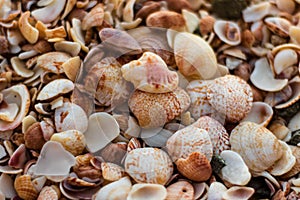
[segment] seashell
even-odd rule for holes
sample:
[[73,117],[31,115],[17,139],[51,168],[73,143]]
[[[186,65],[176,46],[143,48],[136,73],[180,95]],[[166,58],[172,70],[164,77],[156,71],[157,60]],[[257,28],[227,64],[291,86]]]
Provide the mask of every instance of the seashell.
[[84,134],[77,130],[67,130],[59,133],[56,133],[52,135],[50,140],[53,141],[55,141],[61,143],[64,148],[75,156],[76,156],[82,153],[86,145]]
[[66,0],[53,0],[53,1],[44,7],[35,10],[31,13],[34,18],[38,21],[40,21],[44,23],[45,24],[53,22],[59,15],[62,11],[66,3]]
[[245,9],[242,12],[244,21],[247,23],[252,22],[258,21],[262,19],[267,15],[270,14],[271,8],[271,3],[269,2],[260,2],[260,3],[249,6]]
[[[67,79],[58,79],[54,80],[49,83],[44,87],[42,89],[39,93],[37,97],[37,100],[42,100],[40,101],[51,99],[56,97],[59,95],[68,93],[74,89],[74,85],[73,82]],[[53,89],[54,87],[55,89],[55,90]]]
[[155,147],[163,147],[165,146],[168,139],[169,138],[174,134],[170,131],[165,129],[162,129],[160,132],[155,135],[147,138],[143,138],[143,140],[148,146]]
[[20,76],[25,78],[29,78],[29,77],[33,76],[34,72],[30,70],[27,69],[24,62],[22,61],[17,57],[14,57],[10,59],[12,67],[16,73]]
[[1,91],[3,95],[4,100],[8,105],[13,104],[17,104],[18,108],[18,114],[14,117],[8,115],[7,117],[11,119],[13,118],[12,122],[2,120],[1,118],[0,123],[0,131],[12,130],[19,126],[26,115],[29,109],[30,103],[30,96],[28,90],[26,86],[22,84],[18,84],[20,85],[15,85]]
[[141,200],[145,199],[154,200],[161,200],[165,199],[167,195],[167,191],[165,187],[161,185],[157,184],[145,183],[139,183],[133,185],[127,197],[128,200]]
[[284,38],[289,37],[289,29],[291,25],[291,23],[287,20],[283,18],[277,17],[268,17],[264,19],[264,21],[269,30],[270,30],[274,33]]
[[126,173],[128,173],[136,182],[141,183],[155,183],[165,185],[173,173],[173,165],[171,160],[167,153],[162,150],[154,148],[146,147],[148,148],[138,148],[133,150],[128,153],[125,159],[125,163],[124,164]]
[[3,199],[8,198],[13,198],[17,195],[14,187],[14,182],[12,178],[8,174],[4,173],[2,173],[0,177],[0,193],[1,191],[4,197],[3,198]]
[[232,122],[237,122],[244,118],[250,111],[252,106],[253,96],[251,88],[244,80],[236,76],[231,75],[228,75],[215,79],[207,90],[207,98],[210,104],[219,112],[226,115],[226,120]]
[[275,106],[276,109],[281,109],[291,107],[300,99],[300,82],[298,81],[290,81],[290,84],[289,85],[292,89],[292,95],[289,99],[288,101],[282,103]]
[[121,70],[123,76],[125,80],[132,82],[135,88],[141,90],[145,92],[154,93],[165,93],[174,91],[178,85],[178,76],[176,72],[169,70],[166,64],[161,57],[153,53],[149,52],[146,52],[137,60],[132,61],[122,66]]
[[[34,178],[32,181],[32,182],[34,186],[38,192],[42,192],[41,191],[43,188],[47,180],[47,177],[43,176],[39,176],[41,177]],[[35,160],[33,161],[32,160],[28,162],[27,161],[26,166],[28,163],[30,167],[31,165],[32,164],[31,161],[33,162],[35,163],[36,162]],[[31,164],[29,164],[30,162]]]
[[150,14],[160,10],[161,4],[159,2],[149,1],[144,3],[142,8],[136,13],[135,18],[137,18],[146,19],[149,14],[150,16]]
[[275,79],[272,72],[268,62],[266,58],[259,58],[255,63],[255,67],[250,77],[250,79],[254,86],[262,90],[272,92],[280,91],[282,89],[288,84],[288,80],[286,79]]
[[61,52],[48,52],[50,53],[46,53],[38,57],[37,62],[37,66],[47,71],[49,71],[56,74],[60,74],[64,72],[63,71],[62,64],[71,58],[68,54]]
[[90,12],[86,15],[85,16],[82,21],[82,28],[83,30],[87,30],[93,27],[97,26],[101,26],[103,22],[104,18],[104,13],[103,4],[100,3],[93,7]]
[[39,33],[37,29],[32,26],[29,22],[30,13],[31,12],[27,11],[23,13],[22,13],[20,18],[19,21],[19,28],[22,34],[26,40],[32,44],[37,42],[39,35]]
[[282,146],[275,136],[269,130],[264,127],[252,122],[243,122],[234,128],[231,133],[230,138],[231,150],[239,153],[250,170],[257,172],[261,172],[267,169],[273,165],[276,161],[282,157],[283,153]]
[[0,168],[0,172],[4,174],[4,173],[7,174],[19,174],[23,172],[23,169],[16,169],[9,166],[8,165],[4,166],[1,165]]
[[41,150],[46,141],[45,140],[43,136],[43,133],[40,124],[40,122],[36,122],[29,126],[28,128],[24,134],[25,146],[30,149],[39,150]]
[[285,125],[286,123],[284,119],[280,117],[276,118],[272,121],[272,122],[269,127],[269,129],[278,139],[283,140],[285,139],[283,138],[287,138],[285,137],[291,132],[289,128]]
[[198,128],[203,129],[207,131],[211,140],[213,147],[213,151],[214,155],[219,155],[223,150],[227,150],[230,149],[229,138],[229,136],[226,130],[218,121],[213,119],[213,118],[206,116],[202,116],[204,117],[201,117],[194,123],[191,125]]
[[89,48],[85,46],[85,43],[84,36],[83,32],[81,28],[81,21],[79,19],[75,18],[73,18],[72,21],[72,29],[71,27],[70,32],[71,38],[72,38],[74,42],[76,42],[80,44],[82,50],[86,52],[90,51],[89,50]]
[[[73,103],[68,102],[64,102],[62,106],[56,109],[54,115],[54,120],[57,133],[58,132],[60,132],[70,130],[77,130],[83,133],[88,129],[88,119],[83,109],[79,106]],[[80,118],[80,121],[76,120]]]
[[[122,178],[117,181],[110,183],[101,188],[92,198],[97,200],[100,199],[126,199],[128,195],[131,190],[132,185],[129,177],[127,176]],[[122,188],[122,190],[119,189]]]
[[252,106],[250,111],[242,121],[241,119],[241,122],[248,121],[256,123],[263,126],[267,127],[273,116],[273,110],[271,106],[266,103],[262,102],[253,102]]
[[63,13],[62,14],[60,19],[64,19],[73,9],[77,2],[77,0],[68,0],[66,3],[66,5]]
[[285,179],[286,179],[291,177],[299,173],[300,169],[300,156],[299,158],[300,152],[300,148],[297,146],[288,145],[291,150],[293,155],[296,159],[296,162],[295,165],[292,167],[293,168],[284,174],[280,176]]
[[289,35],[292,43],[298,44],[300,43],[300,39],[299,35],[300,29],[298,26],[295,26],[291,25],[289,31]]
[[149,15],[146,20],[146,25],[149,27],[157,27],[169,29],[169,28],[180,31],[183,31],[185,28],[186,23],[182,15],[173,11],[158,11]]
[[162,126],[173,119],[178,116],[182,113],[189,107],[190,101],[188,94],[181,88],[177,88],[175,91],[167,93],[156,94],[143,92],[138,90],[135,90],[130,98],[128,103],[130,109],[138,120],[139,124],[142,128],[152,128]]
[[0,119],[7,122],[13,122],[17,115],[19,111],[19,108],[17,104],[16,103],[6,104],[4,101],[3,104],[2,104],[4,108],[1,108],[0,113]]
[[124,169],[120,166],[113,163],[103,162],[101,164],[102,175],[105,180],[112,181],[116,181],[124,177],[125,173]]
[[294,0],[285,0],[287,1],[279,0],[274,1],[276,2],[276,5],[278,9],[288,13],[291,14],[294,12],[295,8],[296,5]]
[[241,43],[241,34],[239,26],[235,23],[230,21],[218,20],[214,23],[214,31],[217,35],[219,38],[221,40],[227,44],[232,45],[230,46],[235,46]]
[[3,159],[7,154],[4,147],[1,145],[0,146],[0,159]]
[[277,92],[270,92],[265,96],[264,101],[266,103],[272,107],[283,103],[286,102],[292,97],[293,93],[292,89],[290,85],[288,85],[281,90]]
[[222,179],[234,185],[245,185],[250,181],[251,177],[251,175],[247,166],[244,162],[241,156],[237,153],[233,151],[229,150],[223,150],[220,155],[224,160],[226,165],[221,169],[221,175]]
[[198,28],[199,24],[199,18],[195,13],[185,9],[182,9],[182,15],[186,23],[186,30],[191,33],[192,33]]
[[63,70],[66,75],[71,81],[75,82],[77,76],[79,72],[81,65],[81,60],[79,56],[78,56],[71,58],[67,61],[62,64],[62,66]]
[[218,182],[212,182],[210,186],[208,192],[208,200],[219,200],[223,199],[223,195],[227,190],[227,189],[222,183]]
[[210,162],[204,154],[199,152],[192,152],[186,159],[184,158],[179,158],[175,163],[179,172],[183,175],[189,179],[193,181],[202,182],[208,180],[212,174],[212,169],[210,163]]
[[213,147],[208,133],[206,130],[198,128],[194,126],[188,126],[174,133],[168,140],[166,144],[166,148],[168,153],[174,162],[175,161],[176,161],[180,158],[187,159],[190,154],[194,152],[198,152],[204,154],[209,161],[210,162],[212,158],[213,152]]
[[84,81],[86,90],[90,91],[95,94],[95,98],[99,103],[100,105],[105,106],[109,106],[112,108],[124,102],[128,98],[129,94],[130,87],[129,85],[122,76],[121,67],[119,63],[114,58],[110,57],[102,60],[94,65],[90,70],[86,76]]
[[47,186],[43,188],[38,197],[37,200],[58,200],[58,195],[56,191],[53,187],[49,186]]
[[203,16],[200,20],[199,25],[200,32],[202,36],[203,36],[207,35],[213,31],[214,24],[216,20],[215,18],[209,15],[204,17]]
[[141,130],[141,128],[138,124],[135,118],[131,116],[129,116],[128,121],[128,126],[124,133],[124,136],[131,137],[137,137],[135,138],[139,137]]
[[100,155],[106,162],[113,163],[119,165],[121,165],[121,161],[122,161],[127,151],[127,145],[125,142],[125,146],[123,143],[110,143],[102,149],[100,153]]
[[250,198],[254,193],[256,191],[252,188],[250,187],[246,187],[234,186],[230,188],[222,195],[222,199],[227,200],[246,200]]
[[51,108],[51,110],[53,110],[62,106],[63,106],[63,102],[64,104],[63,99],[65,99],[61,96],[57,98],[50,102]]
[[10,158],[8,162],[8,164],[10,167],[17,168],[23,168],[26,162],[28,161],[28,157],[25,145],[23,144],[21,144],[13,153]]
[[283,150],[283,154],[280,159],[271,166],[268,170],[272,175],[277,176],[283,175],[283,174],[288,172],[292,169],[296,162],[296,159],[292,152],[291,148],[284,142],[279,140],[282,150]]
[[66,41],[62,41],[54,43],[54,47],[56,51],[64,52],[68,54],[69,54],[74,57],[78,55],[81,49],[81,48],[80,44],[76,42]]
[[287,68],[297,63],[298,61],[298,56],[296,52],[292,49],[286,49],[279,51],[276,55],[275,54],[273,66],[274,64],[274,70],[276,74],[279,74]]
[[22,175],[18,177],[17,177],[14,182],[14,186],[17,193],[19,197],[23,199],[34,200],[38,197],[38,193],[36,189],[34,187],[31,181],[31,179],[30,175]]
[[194,199],[194,188],[192,184],[191,184],[187,181],[181,180],[183,181],[178,181],[172,184],[167,187],[167,195],[166,200],[181,199],[186,199],[186,200],[190,199]]
[[120,132],[118,123],[117,122],[114,118],[114,117],[107,113],[103,112],[99,112],[93,114],[89,116],[88,123],[88,128],[84,133],[88,150],[93,153],[98,151],[103,148],[119,135]]
[[132,22],[134,17],[134,5],[136,1],[137,0],[129,0],[125,2],[127,3],[126,4],[123,10],[123,20],[126,22]]

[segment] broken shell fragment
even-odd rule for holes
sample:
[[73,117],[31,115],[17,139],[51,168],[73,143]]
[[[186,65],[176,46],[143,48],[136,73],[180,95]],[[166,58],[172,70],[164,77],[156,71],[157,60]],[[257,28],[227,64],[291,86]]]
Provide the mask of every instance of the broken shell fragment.
[[178,181],[172,184],[167,187],[167,195],[166,200],[182,199],[186,199],[186,200],[190,199],[194,199],[194,188],[192,184],[187,181],[181,180],[183,181]]
[[134,84],[135,88],[141,90],[145,92],[156,93],[164,93],[173,91],[177,88],[179,79],[177,73],[169,70],[166,64],[161,57],[153,53],[149,52],[146,52],[137,60],[132,61],[122,66],[121,71],[122,69],[122,74],[125,80],[132,82]]
[[34,72],[30,70],[27,69],[24,62],[22,61],[17,57],[13,57],[12,59],[11,57],[11,64],[16,73],[21,76],[25,78],[29,78],[29,77],[33,76]]
[[165,199],[167,195],[167,191],[165,187],[159,184],[143,183],[139,183],[133,185],[128,195],[127,200],[142,200],[146,199],[153,200],[160,200]]
[[24,134],[24,138],[26,147],[30,149],[38,150],[42,149],[42,148],[46,141],[45,140],[43,136],[42,130],[40,124],[40,122],[36,122],[29,126],[28,128]]
[[33,184],[31,180],[31,179],[30,175],[21,175],[15,179],[14,186],[17,193],[19,197],[20,197],[23,199],[34,200],[38,197],[38,193]]
[[149,15],[146,20],[146,25],[150,27],[157,27],[169,29],[169,28],[172,29],[180,31],[183,31],[185,28],[185,21],[182,15],[173,11],[158,11]]
[[19,20],[19,28],[22,34],[26,40],[32,44],[36,43],[38,39],[39,35],[39,31],[35,28],[29,23],[30,11],[23,12]]
[[274,68],[274,70],[276,74],[279,74],[287,68],[297,63],[298,61],[298,56],[295,50],[291,49],[283,49],[276,54],[274,58],[274,64],[273,62]]
[[271,120],[273,116],[273,111],[272,107],[268,104],[263,102],[253,102],[252,106],[250,111],[243,120],[240,121],[242,122],[247,121],[254,122],[260,125],[267,126]]
[[241,41],[241,34],[239,26],[235,23],[230,21],[218,20],[214,23],[214,31],[220,39],[221,40],[227,44],[234,46],[238,45]]
[[73,82],[67,79],[57,79],[52,81],[42,88],[37,97],[37,100],[42,100],[40,101],[51,99],[58,96],[58,95],[65,94],[73,90],[74,89],[74,85]]
[[291,25],[291,23],[287,20],[283,18],[279,17],[268,17],[264,19],[264,21],[269,29],[270,30],[274,33],[284,38],[289,37],[289,29]]
[[173,173],[173,164],[170,158],[167,153],[160,149],[152,148],[148,147],[146,148],[138,148],[131,151],[126,155],[124,166],[125,166],[125,170],[136,182],[141,183],[155,183],[165,185]]
[[38,20],[46,24],[49,23],[50,23],[56,19],[63,10],[64,6],[65,6],[66,0],[52,0],[49,4],[42,8],[37,9],[33,11],[32,10],[32,15],[38,22]]
[[58,200],[59,196],[57,193],[57,192],[54,188],[54,187],[49,186],[45,186],[41,191],[37,199],[38,200],[49,200],[47,199],[51,200],[49,199],[54,200]]
[[113,163],[103,162],[101,164],[102,175],[105,180],[112,181],[116,181],[124,177],[125,173],[124,169],[120,166],[116,164]]
[[37,62],[37,66],[47,71],[53,72],[54,73],[59,74],[63,73],[63,69],[62,64],[71,58],[71,56],[65,53],[61,52],[48,52],[50,53],[46,53],[38,57]]
[[255,190],[253,188],[249,187],[234,186],[230,188],[222,195],[222,199],[227,200],[247,200],[254,194]]
[[82,21],[82,28],[83,30],[87,30],[93,27],[97,26],[101,26],[103,22],[104,18],[104,12],[103,5],[101,4],[97,4],[96,6],[92,8],[90,12],[86,15],[85,16]]

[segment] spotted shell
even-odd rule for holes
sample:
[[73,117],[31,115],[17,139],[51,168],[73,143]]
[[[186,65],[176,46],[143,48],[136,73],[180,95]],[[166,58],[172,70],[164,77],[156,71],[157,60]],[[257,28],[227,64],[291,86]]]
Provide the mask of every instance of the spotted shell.
[[270,130],[264,127],[252,122],[242,122],[232,130],[230,137],[231,150],[237,152],[243,159],[250,170],[257,172],[261,172],[269,168],[283,155],[283,151],[280,143]]
[[166,123],[172,120],[179,115],[185,111],[186,111],[190,104],[190,99],[187,93],[181,88],[177,88],[174,92],[164,93],[157,94],[144,92],[139,90],[134,91],[128,102],[130,108],[133,113],[137,119],[141,127],[146,128],[150,128],[162,126]]
[[167,153],[160,149],[148,147],[146,148],[141,148],[135,149],[129,152],[126,157],[124,167],[125,165],[125,170],[136,182],[141,183],[155,183],[165,185],[173,173],[173,165],[171,160]]
[[226,130],[218,121],[213,119],[213,118],[206,116],[202,116],[204,117],[201,117],[194,123],[192,125],[198,128],[199,128],[203,129],[207,131],[210,137],[211,141],[213,145],[213,150],[214,154],[218,155],[224,150],[228,150],[230,149],[229,136]]
[[207,97],[210,104],[219,112],[226,115],[226,120],[230,122],[237,122],[243,119],[250,111],[252,106],[253,98],[253,94],[250,86],[242,79],[236,76],[232,75],[225,75],[227,76],[220,77],[214,80],[210,85],[207,90]]
[[211,140],[207,131],[203,129],[198,128],[194,126],[188,126],[175,132],[167,141],[166,146],[167,151],[171,157],[174,162],[180,158],[182,158],[186,159],[191,153],[195,152],[199,152],[205,155],[208,160],[211,161],[213,153],[213,146]]
[[34,200],[38,197],[38,193],[33,184],[31,180],[31,179],[30,175],[21,175],[15,179],[14,186],[17,193],[19,197],[20,197],[23,199],[30,200]]

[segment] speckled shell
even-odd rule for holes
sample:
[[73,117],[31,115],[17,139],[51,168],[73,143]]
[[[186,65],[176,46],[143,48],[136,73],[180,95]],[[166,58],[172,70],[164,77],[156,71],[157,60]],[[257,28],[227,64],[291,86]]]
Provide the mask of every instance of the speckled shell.
[[159,56],[151,52],[145,52],[138,60],[134,60],[122,66],[121,68],[123,77],[128,81],[132,82],[134,84],[135,88],[146,92],[155,93],[164,93],[173,91],[177,88],[179,79],[177,73],[169,70],[166,64],[163,59]]
[[14,183],[14,187],[19,197],[20,197],[23,199],[30,200],[34,200],[38,197],[38,193],[33,184],[31,181],[31,179],[30,175],[22,175],[16,178]]
[[230,149],[229,136],[225,128],[217,121],[212,118],[207,116],[202,116],[204,117],[201,117],[192,125],[195,126],[195,127],[203,129],[207,131],[210,137],[211,141],[213,145],[213,150],[214,154],[218,155],[224,150],[228,150]]
[[43,188],[40,193],[37,199],[38,200],[58,200],[58,195],[54,188],[55,187],[47,186]]
[[124,177],[125,173],[124,169],[120,166],[116,164],[112,163],[104,162],[101,164],[102,175],[105,180],[112,181],[116,181]]
[[146,128],[150,128],[162,126],[173,119],[178,116],[185,111],[186,111],[190,104],[190,99],[187,93],[181,88],[177,88],[174,92],[164,93],[159,94],[149,93],[138,90],[134,91],[134,92],[130,98],[128,103],[131,110],[137,119],[141,127]]
[[85,78],[85,86],[87,90],[95,94],[95,98],[100,105],[107,106],[115,106],[119,104],[124,102],[128,97],[130,88],[129,87],[129,83],[122,77],[121,66],[114,58],[106,58],[101,61],[95,64],[90,70]]
[[230,138],[231,150],[236,152],[240,154],[243,159],[250,170],[257,172],[261,172],[269,168],[283,155],[283,151],[279,142],[275,136],[266,128],[255,123],[251,122],[243,122],[234,128],[230,134]]
[[141,183],[155,183],[165,185],[170,178],[173,172],[173,165],[171,160],[167,153],[160,149],[147,147],[148,148],[141,148],[135,149],[129,152],[126,157],[124,167],[125,165],[125,170],[136,182]]
[[206,130],[198,128],[194,126],[188,126],[174,133],[168,140],[166,144],[166,146],[167,150],[173,161],[175,161],[179,159],[180,158],[185,158],[185,159],[193,152],[197,152],[201,153],[205,155],[209,161],[211,161],[213,153],[213,147],[208,133]]
[[237,122],[241,120],[250,112],[252,105],[253,100],[253,96],[251,88],[244,80],[236,76],[231,75],[227,75],[222,77],[215,79],[212,84],[208,87],[207,92],[207,97],[210,104],[219,112],[226,115],[226,120],[230,122]]

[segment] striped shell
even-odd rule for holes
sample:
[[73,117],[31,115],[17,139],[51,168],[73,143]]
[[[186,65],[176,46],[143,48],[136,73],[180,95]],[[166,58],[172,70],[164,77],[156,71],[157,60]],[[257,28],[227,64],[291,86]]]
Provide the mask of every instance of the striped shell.
[[162,126],[166,123],[172,120],[178,116],[182,113],[189,107],[190,103],[190,99],[187,93],[181,88],[177,88],[176,90],[172,92],[159,94],[149,93],[137,90],[131,96],[128,103],[131,110],[137,119],[141,127],[146,128],[150,128]]
[[213,153],[213,146],[211,140],[207,131],[203,129],[198,128],[194,126],[188,126],[174,133],[168,140],[166,144],[166,146],[167,150],[173,161],[175,161],[179,159],[180,158],[184,158],[184,159],[188,158],[189,155],[194,152],[198,152],[204,154],[209,161],[211,161]]
[[155,183],[165,185],[170,178],[173,172],[173,165],[171,160],[167,153],[160,149],[147,147],[149,148],[141,148],[135,149],[129,152],[126,157],[124,167],[125,165],[125,170],[136,182],[141,183]]
[[231,133],[230,138],[231,150],[236,152],[240,154],[243,159],[250,170],[257,172],[261,172],[269,168],[283,155],[283,151],[281,145],[275,136],[266,128],[255,123],[251,122],[243,122],[234,128]]

